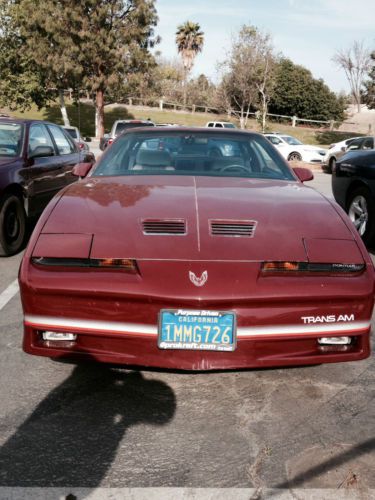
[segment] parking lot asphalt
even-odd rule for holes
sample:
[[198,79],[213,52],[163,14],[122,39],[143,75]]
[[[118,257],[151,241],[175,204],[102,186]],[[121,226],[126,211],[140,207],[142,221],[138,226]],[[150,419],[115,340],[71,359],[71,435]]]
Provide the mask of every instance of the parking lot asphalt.
[[[73,365],[27,355],[21,350],[22,332],[22,313],[19,294],[15,293],[0,310],[0,498],[65,498],[69,493],[78,498],[167,498],[247,499],[254,498],[375,498],[375,367],[374,356],[361,362],[292,368],[209,373],[179,373],[144,370],[137,371],[94,364]],[[13,257],[0,259],[0,295],[16,280],[21,254]],[[330,175],[316,173],[312,186],[330,196]]]

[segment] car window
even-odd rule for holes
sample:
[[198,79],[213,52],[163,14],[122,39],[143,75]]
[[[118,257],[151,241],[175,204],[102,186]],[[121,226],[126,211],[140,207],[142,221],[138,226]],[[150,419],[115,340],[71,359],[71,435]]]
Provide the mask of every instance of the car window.
[[215,132],[180,132],[172,134],[149,134],[135,131],[119,137],[102,157],[92,176],[153,175],[183,175],[282,179],[295,180],[290,170],[269,142],[262,136],[243,134],[220,134],[220,140]]
[[20,156],[21,152],[22,145],[23,131],[23,125],[15,123],[1,122],[0,125],[0,157],[15,157]]
[[29,154],[33,154],[38,146],[47,146],[51,147],[54,152],[55,150],[54,145],[48,132],[44,124],[32,124],[30,128],[29,135],[29,141],[28,150]]
[[277,137],[275,136],[267,136],[267,138],[272,144],[277,145],[283,142]]
[[155,126],[153,122],[120,122],[116,124],[114,135],[116,136],[118,135],[127,129],[145,127],[150,126],[154,127]]
[[230,123],[225,123],[224,126],[224,128],[236,128],[234,124]]
[[74,145],[70,138],[68,138],[60,127],[53,125],[47,125],[55,141],[58,151],[60,155],[65,155],[74,153],[76,150]]
[[215,124],[211,122],[209,123],[208,123],[207,127],[213,127],[214,125]]
[[360,148],[363,141],[363,139],[361,138],[359,139],[353,140],[347,149],[349,151],[361,149]]
[[74,139],[78,140],[78,138],[77,129],[75,128],[65,128],[65,131]]
[[223,125],[221,123],[217,123],[216,122],[215,127],[222,128],[223,128]]
[[289,144],[290,145],[302,145],[302,142],[301,142],[294,137],[293,136],[285,135],[283,136],[281,136],[283,140]]
[[374,139],[370,137],[365,139],[361,147],[363,149],[374,149]]

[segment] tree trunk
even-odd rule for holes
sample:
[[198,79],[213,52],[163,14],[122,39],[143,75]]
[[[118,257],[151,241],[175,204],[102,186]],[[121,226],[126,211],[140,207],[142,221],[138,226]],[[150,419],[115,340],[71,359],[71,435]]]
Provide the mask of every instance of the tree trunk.
[[95,104],[96,118],[96,137],[97,139],[101,139],[103,137],[104,133],[104,93],[102,89],[96,91],[96,100]]
[[243,129],[245,128],[244,110],[244,109],[245,108],[241,107],[240,122],[240,128]]
[[186,67],[184,67],[184,74],[183,91],[183,105],[184,109],[186,109],[187,101],[187,79],[188,71]]
[[61,112],[64,124],[64,126],[70,126],[70,124],[66,108],[65,106],[64,91],[65,90],[61,89],[59,91],[59,99]]

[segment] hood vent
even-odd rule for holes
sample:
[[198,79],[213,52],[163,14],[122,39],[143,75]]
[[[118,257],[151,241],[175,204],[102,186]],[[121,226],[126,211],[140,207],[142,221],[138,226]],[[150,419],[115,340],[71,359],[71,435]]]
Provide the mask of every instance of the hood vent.
[[164,220],[148,219],[142,221],[143,233],[146,235],[186,235],[186,225],[185,220],[181,219],[166,219]]
[[244,237],[253,237],[254,235],[257,223],[256,221],[238,220],[210,220],[210,227],[211,235],[216,236]]

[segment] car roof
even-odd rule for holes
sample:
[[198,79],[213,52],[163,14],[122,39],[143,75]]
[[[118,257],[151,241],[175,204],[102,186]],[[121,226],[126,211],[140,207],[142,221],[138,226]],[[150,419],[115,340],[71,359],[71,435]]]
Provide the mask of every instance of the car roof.
[[187,134],[190,133],[198,133],[222,136],[232,135],[233,136],[244,136],[261,137],[262,134],[252,131],[237,129],[209,129],[206,127],[156,127],[146,127],[132,128],[125,131],[121,135],[135,134],[142,133],[149,135],[160,135],[161,131],[163,134],[173,135],[181,133]]
[[39,123],[55,125],[61,127],[61,125],[45,120],[30,119],[22,118],[1,117],[0,117],[0,122],[18,123],[20,124]]

